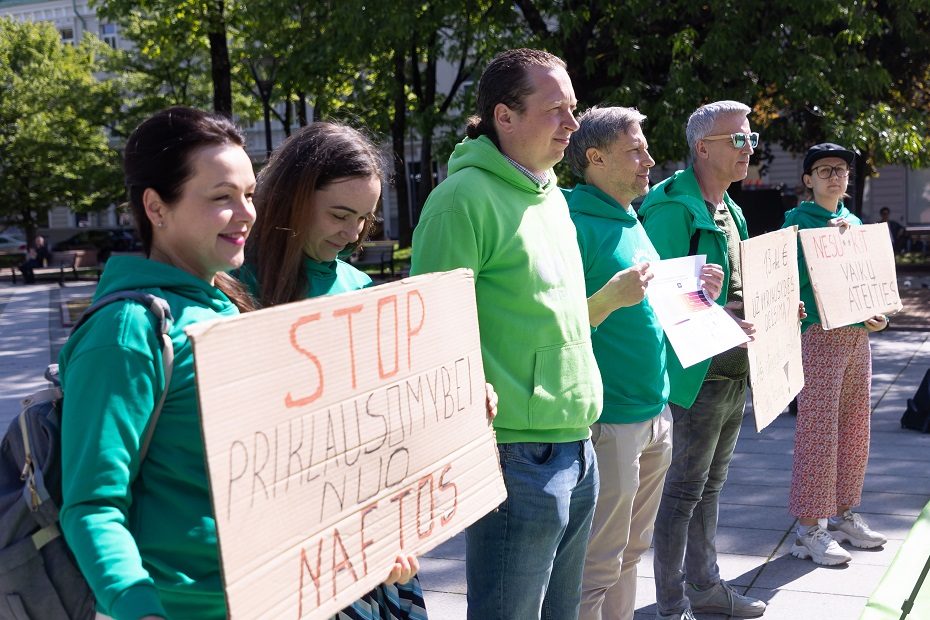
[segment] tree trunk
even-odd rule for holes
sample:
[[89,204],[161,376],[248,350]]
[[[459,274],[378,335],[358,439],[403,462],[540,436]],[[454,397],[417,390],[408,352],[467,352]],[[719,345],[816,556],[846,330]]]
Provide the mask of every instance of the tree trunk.
[[224,11],[224,0],[212,0],[208,5],[208,38],[210,47],[211,65],[211,73],[213,85],[213,106],[215,112],[231,118],[232,114],[231,71],[228,49]]
[[[412,225],[415,226],[427,198],[434,187],[432,146],[435,127],[434,116],[436,105],[437,81],[437,38],[435,34],[430,40],[427,52],[427,62],[424,74],[423,95],[420,105],[423,121],[421,125],[420,176],[416,202],[413,206]],[[411,57],[411,62],[419,62],[415,54]]]
[[405,71],[406,51],[402,45],[397,45],[393,52],[394,77],[393,116],[391,123],[392,146],[394,157],[394,186],[397,198],[398,231],[397,236],[401,247],[409,246],[412,239],[412,225],[409,200],[405,154],[406,114],[406,76]]
[[421,139],[420,160],[420,178],[418,188],[416,204],[413,205],[412,224],[415,227],[418,222],[420,214],[429,194],[434,188],[432,145],[434,128],[430,127],[424,127],[424,134]]
[[299,128],[307,125],[308,123],[307,111],[306,94],[301,92],[297,94],[297,115]]
[[853,163],[852,171],[854,176],[854,186],[855,192],[853,205],[847,207],[855,214],[861,218],[864,195],[866,178],[872,173],[871,169],[867,169],[866,158],[861,154],[858,153]]
[[284,119],[282,123],[284,131],[286,137],[290,137],[293,120],[293,111],[291,97],[287,96],[284,102],[284,106],[285,110]]

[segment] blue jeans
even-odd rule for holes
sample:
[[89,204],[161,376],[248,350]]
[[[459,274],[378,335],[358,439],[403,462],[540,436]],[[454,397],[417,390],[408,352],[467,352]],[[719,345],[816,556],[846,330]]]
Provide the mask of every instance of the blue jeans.
[[501,466],[508,497],[499,507],[466,529],[467,616],[469,620],[569,620],[577,617],[580,600],[583,565],[599,484],[594,450],[590,440],[563,443],[515,443],[498,445]]
[[654,530],[654,567],[658,611],[662,614],[680,613],[691,606],[684,590],[685,581],[701,588],[712,586],[720,581],[715,540],[718,520],[719,494],[726,480],[729,466],[739,433],[745,405],[747,380],[706,380],[690,410],[670,403],[673,417],[673,448],[671,465],[668,471]]

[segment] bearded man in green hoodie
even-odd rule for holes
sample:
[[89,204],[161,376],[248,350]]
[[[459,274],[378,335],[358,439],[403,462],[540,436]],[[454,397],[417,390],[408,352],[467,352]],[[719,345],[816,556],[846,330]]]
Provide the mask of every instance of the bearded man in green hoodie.
[[[600,487],[584,570],[580,620],[633,620],[638,565],[642,554],[649,548],[666,472],[672,457],[672,416],[667,404],[670,389],[664,333],[648,300],[643,297],[652,274],[649,267],[660,258],[630,204],[648,191],[650,170],[654,165],[641,125],[646,117],[632,107],[592,107],[578,118],[579,126],[566,152],[567,161],[584,182],[564,191],[577,232],[589,302],[591,325],[597,327],[591,338],[604,385],[604,408],[598,421],[591,430],[598,461]],[[720,295],[723,273],[721,266],[707,263],[702,272],[703,285],[713,299]]]
[[602,385],[591,345],[584,277],[573,224],[551,168],[560,160],[577,125],[573,114],[577,101],[563,61],[544,51],[521,49],[502,52],[491,61],[478,82],[478,116],[470,119],[466,140],[457,145],[449,161],[449,177],[431,193],[413,237],[412,274],[466,267],[474,271],[484,370],[499,395],[498,416],[493,420],[508,498],[497,508],[466,531],[466,570],[469,620],[537,620],[541,617],[565,619],[577,617],[585,552],[598,486],[596,463],[589,428],[601,412]]
[[[673,452],[656,521],[654,537],[654,569],[659,620],[693,620],[692,610],[741,617],[760,617],[767,607],[763,601],[740,594],[720,578],[715,542],[720,496],[742,423],[749,370],[747,349],[737,347],[684,369],[670,347],[668,365],[671,387],[669,398],[673,419]],[[646,197],[639,213],[647,233],[662,259],[701,254],[724,268],[723,293],[717,302],[742,315],[742,282],[739,258],[739,241],[749,236],[741,209],[726,193],[730,184],[746,178],[750,158],[760,136],[750,131],[749,107],[736,101],[719,101],[699,107],[689,118],[685,132],[694,164],[655,186]]]

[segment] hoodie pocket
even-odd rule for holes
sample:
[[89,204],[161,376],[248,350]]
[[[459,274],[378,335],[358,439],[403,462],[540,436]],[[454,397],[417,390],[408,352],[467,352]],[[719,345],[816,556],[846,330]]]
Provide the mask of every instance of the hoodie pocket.
[[535,429],[553,429],[586,427],[593,423],[599,413],[600,403],[598,391],[602,389],[589,342],[585,340],[539,348],[535,351],[534,390],[529,402],[529,427]]

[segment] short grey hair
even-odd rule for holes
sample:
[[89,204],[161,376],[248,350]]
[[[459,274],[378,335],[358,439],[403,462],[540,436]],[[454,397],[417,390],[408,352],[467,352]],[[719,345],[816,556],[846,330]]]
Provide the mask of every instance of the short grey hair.
[[710,134],[716,121],[722,116],[737,114],[747,116],[751,111],[750,107],[740,102],[728,100],[709,103],[700,107],[692,113],[688,120],[686,130],[686,138],[692,155],[696,154],[696,143]]
[[572,134],[569,145],[565,152],[567,162],[576,174],[583,176],[588,164],[586,153],[589,148],[606,149],[616,138],[620,134],[627,133],[633,125],[640,125],[647,118],[635,108],[623,107],[604,107],[592,106],[578,117],[579,129]]

